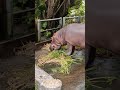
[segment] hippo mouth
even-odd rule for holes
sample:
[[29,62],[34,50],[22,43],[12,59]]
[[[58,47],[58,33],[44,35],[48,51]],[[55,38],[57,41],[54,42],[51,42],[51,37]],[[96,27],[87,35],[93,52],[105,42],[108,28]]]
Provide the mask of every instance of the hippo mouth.
[[62,47],[61,46],[57,46],[56,48],[51,46],[49,47],[50,51],[57,50],[58,50]]
[[53,51],[54,50],[51,46],[49,47],[50,51]]

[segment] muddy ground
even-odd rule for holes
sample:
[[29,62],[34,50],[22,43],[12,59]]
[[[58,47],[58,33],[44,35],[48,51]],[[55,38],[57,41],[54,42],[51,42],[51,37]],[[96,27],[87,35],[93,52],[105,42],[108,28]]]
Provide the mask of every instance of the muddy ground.
[[[72,69],[70,74],[68,75],[61,74],[57,74],[53,75],[53,77],[61,80],[63,84],[63,85],[62,89],[65,90],[81,90],[79,89],[81,88],[77,88],[81,83],[83,88],[84,87],[85,79],[85,75],[84,71],[85,73],[84,66],[85,65],[75,65]],[[82,90],[84,90],[84,89],[80,89]]]
[[[82,90],[86,89],[84,87],[85,79],[85,67],[84,62],[81,63],[73,65],[72,66],[70,74],[66,75],[68,74],[53,73],[49,72],[48,73],[54,77],[54,78],[59,79],[62,81],[63,85],[62,90],[80,90],[80,89],[80,87],[83,87],[83,89],[81,89]],[[43,62],[40,58],[45,56],[46,54],[47,56],[50,51],[49,50],[49,45],[47,46],[43,45],[45,46],[38,48],[40,49],[37,48],[36,52],[35,50],[35,55],[36,63],[37,65],[42,63]],[[44,70],[48,71],[45,69],[44,69]],[[77,53],[76,56],[77,58]],[[81,83],[81,86],[80,85]]]

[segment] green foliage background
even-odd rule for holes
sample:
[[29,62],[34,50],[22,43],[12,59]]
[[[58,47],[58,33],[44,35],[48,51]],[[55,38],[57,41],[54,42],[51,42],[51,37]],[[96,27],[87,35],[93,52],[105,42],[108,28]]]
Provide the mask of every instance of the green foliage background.
[[[85,14],[85,0],[75,0],[74,5],[69,7],[68,14],[67,16],[84,16]],[[45,4],[45,0],[35,0],[35,17],[38,18],[42,19],[42,17],[43,19],[42,14],[45,13],[46,9],[47,9]]]
[[76,0],[74,4],[74,6],[70,7],[68,11],[68,16],[85,16],[85,1],[83,0]]
[[[29,2],[31,2],[33,6],[32,7],[33,9],[34,7],[34,1],[32,0],[27,1],[29,0],[13,0],[13,12],[16,12],[24,10],[31,9],[31,7],[28,3]],[[33,25],[33,24],[35,17],[33,13],[34,12],[27,12],[26,15],[22,16],[20,16],[22,17],[18,19],[22,20],[22,23],[25,23],[29,25]],[[25,13],[24,12],[24,14],[25,14]]]
[[35,18],[42,18],[42,13],[44,13],[46,9],[45,0],[35,0]]

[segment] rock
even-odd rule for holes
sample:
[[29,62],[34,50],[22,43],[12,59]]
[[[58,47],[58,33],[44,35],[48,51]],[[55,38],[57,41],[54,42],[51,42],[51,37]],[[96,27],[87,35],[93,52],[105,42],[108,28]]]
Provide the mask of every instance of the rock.
[[75,89],[76,90],[85,90],[85,81],[84,81],[80,83]]
[[48,80],[44,80],[41,84],[41,90],[61,90],[62,82],[58,79],[50,79]]
[[59,79],[55,79],[43,70],[37,66],[35,66],[35,79],[37,86],[37,90],[61,90],[62,84],[62,83]]

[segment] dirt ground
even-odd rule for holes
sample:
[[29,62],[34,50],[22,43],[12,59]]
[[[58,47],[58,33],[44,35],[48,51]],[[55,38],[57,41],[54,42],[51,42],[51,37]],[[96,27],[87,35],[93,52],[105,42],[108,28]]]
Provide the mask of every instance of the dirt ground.
[[[35,63],[35,59],[38,60],[41,56],[46,55],[50,52],[48,49],[49,47],[36,50],[35,55],[34,57],[34,45],[35,47],[34,43],[30,42],[26,44],[19,47],[15,47],[15,48],[9,50],[8,47],[7,47],[5,51],[4,49],[1,53],[4,51],[4,56],[2,55],[4,57],[0,57],[0,86],[0,90],[4,90],[6,88],[7,88],[6,90],[19,90],[17,89],[23,90],[33,88],[34,77],[33,73],[35,73],[34,71],[34,67],[33,63]],[[73,88],[76,88],[79,84],[84,82],[85,78],[85,71],[84,64],[78,64],[74,66],[73,66],[70,74],[69,75],[59,74],[52,74],[53,77],[62,80],[63,84],[63,90],[73,90]],[[6,53],[6,51],[10,51]],[[36,65],[38,62],[37,60]]]
[[[75,88],[77,88],[77,86],[81,84],[82,82],[82,85],[85,81],[84,82],[85,78],[85,70],[84,65],[77,65],[73,67],[71,73],[68,75],[61,74],[57,74],[53,75],[53,77],[61,80],[63,84],[63,88],[62,86],[63,90],[76,90]],[[78,90],[80,89],[77,89]]]
[[[63,85],[62,90],[79,90],[79,88],[77,88],[82,82],[82,85],[85,81],[85,66],[83,62],[83,64],[79,63],[79,64],[72,65],[72,68],[70,74],[68,75],[56,73],[48,73],[51,74],[54,78],[59,79],[62,81]],[[46,48],[42,47],[41,49],[37,49],[35,52],[36,65],[37,64],[41,64],[43,62],[40,58],[46,55],[50,52],[48,48],[49,48],[49,45],[48,45],[44,47],[48,47]]]
[[[1,67],[0,72],[0,90],[30,90],[28,89],[34,88],[34,67],[33,63],[35,62],[34,55],[33,46],[35,45],[32,43],[28,43],[28,44],[18,47],[16,47],[12,49],[11,50],[11,51],[7,50],[9,51],[3,50],[5,52],[1,52],[5,55],[1,57],[0,58],[0,69]],[[12,55],[11,53],[12,52]]]

